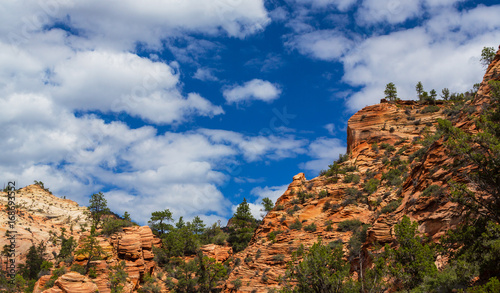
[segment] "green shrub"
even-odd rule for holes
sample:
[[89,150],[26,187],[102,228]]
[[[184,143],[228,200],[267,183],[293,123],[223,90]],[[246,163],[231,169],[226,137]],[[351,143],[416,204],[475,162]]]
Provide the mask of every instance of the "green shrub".
[[402,174],[401,170],[397,169],[392,169],[382,175],[382,180],[386,180],[389,185],[394,186],[398,186],[402,183],[401,174]]
[[269,233],[268,233],[267,237],[270,241],[274,241],[277,235],[281,234],[282,233],[284,232],[281,230],[275,230],[277,231],[273,231]]
[[123,227],[129,227],[133,225],[133,223],[132,222],[120,219],[109,219],[105,221],[104,221],[102,229],[101,234],[108,236],[117,232],[119,232],[123,231]]
[[374,178],[369,180],[364,184],[363,189],[363,190],[369,194],[370,194],[374,193],[377,189],[380,182],[376,179]]
[[278,211],[284,210],[284,206],[281,204],[277,204],[279,205],[276,205],[275,209]]
[[424,197],[428,197],[433,196],[439,198],[442,196],[444,191],[442,187],[433,184],[433,185],[428,186],[422,193],[421,196]]
[[303,193],[302,191],[297,194],[298,199],[302,205],[303,204],[304,204],[306,200],[307,199],[315,197],[313,196],[315,195],[311,194],[304,192]]
[[278,255],[273,255],[272,260],[275,262],[283,262],[285,257],[283,254],[276,254]]
[[72,265],[70,270],[76,272],[80,273],[80,274],[84,275],[86,274],[86,270],[84,266],[78,264],[74,264]]
[[287,214],[292,215],[297,211],[301,210],[299,209],[301,208],[297,205],[294,205],[293,207],[287,210]]
[[338,231],[346,232],[349,231],[354,231],[363,224],[360,220],[356,219],[351,219],[349,220],[345,220],[337,224],[337,227]]
[[381,213],[390,213],[394,211],[399,207],[401,203],[401,198],[400,200],[396,200],[391,202],[385,206],[381,209]]
[[343,172],[352,172],[357,170],[357,167],[354,165],[347,165],[349,166],[344,166],[342,169]]
[[354,204],[356,203],[356,199],[351,197],[348,197],[346,198],[342,201],[341,206],[345,206],[344,207],[349,205]]
[[351,183],[358,184],[360,181],[360,176],[356,174],[348,174],[344,176],[344,183]]
[[371,146],[371,148],[374,152],[378,152],[379,148],[378,149],[378,145],[375,141]]
[[315,232],[317,228],[317,226],[313,223],[304,227],[304,230],[308,232]]
[[439,106],[434,105],[430,105],[426,107],[420,112],[423,114],[428,113],[432,113],[436,112],[440,110]]
[[323,190],[319,192],[318,197],[319,199],[320,197],[320,199],[328,196],[328,192],[325,190]]
[[290,225],[290,229],[295,230],[301,230],[302,228],[302,223],[297,219]]
[[362,194],[362,193],[359,189],[352,187],[350,187],[345,190],[345,194],[349,197],[356,199],[358,199]]
[[331,205],[331,203],[332,202],[329,201],[325,202],[325,203],[322,208],[322,211],[325,212],[330,209]]

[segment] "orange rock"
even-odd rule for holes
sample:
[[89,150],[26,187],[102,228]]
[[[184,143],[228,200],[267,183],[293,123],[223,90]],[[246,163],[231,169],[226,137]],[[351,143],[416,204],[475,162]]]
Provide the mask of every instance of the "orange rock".
[[65,293],[89,293],[98,292],[98,286],[94,283],[88,278],[76,272],[70,272],[65,274],[60,277],[55,281],[55,285]]
[[203,254],[211,258],[214,258],[216,261],[221,263],[225,261],[231,256],[233,252],[231,247],[226,246],[222,246],[214,244],[209,244],[202,246],[200,249],[202,250]]

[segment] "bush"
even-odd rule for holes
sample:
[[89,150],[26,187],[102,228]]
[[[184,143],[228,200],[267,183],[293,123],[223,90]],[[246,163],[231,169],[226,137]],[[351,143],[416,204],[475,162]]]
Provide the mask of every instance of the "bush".
[[78,264],[74,264],[73,266],[72,264],[70,271],[72,271],[80,273],[81,275],[85,275],[86,274],[86,270],[84,266]]
[[301,230],[302,228],[302,223],[297,219],[290,225],[290,229],[295,230]]
[[287,214],[292,215],[297,211],[301,210],[299,209],[301,208],[297,205],[294,205],[293,207],[287,210]]
[[421,111],[422,114],[428,113],[432,113],[436,112],[440,110],[439,106],[434,105],[430,105],[428,106]]
[[344,183],[351,183],[358,184],[360,181],[360,176],[356,174],[346,174],[344,178]]
[[363,224],[360,220],[356,219],[351,219],[349,220],[345,220],[337,224],[337,230],[340,231],[345,232],[350,231],[354,231]]
[[359,189],[351,187],[350,187],[345,190],[345,194],[349,197],[353,198],[354,199],[358,199],[362,194],[362,193]]
[[349,166],[344,166],[341,170],[344,172],[352,172],[357,170],[357,167],[354,165],[347,165]]
[[323,190],[319,192],[318,197],[319,199],[320,197],[320,199],[328,196],[328,192],[325,190]]
[[284,210],[284,206],[281,204],[277,205],[276,205],[275,209],[278,211]]
[[341,206],[347,206],[353,204],[357,203],[356,202],[356,200],[355,199],[351,197],[348,197],[342,201]]
[[371,149],[375,152],[378,152],[379,149],[377,143],[375,142],[371,145]]
[[313,223],[304,227],[304,230],[308,232],[315,232],[317,228],[317,226]]
[[360,290],[353,291],[351,287],[353,282],[349,279],[350,263],[343,260],[343,253],[341,245],[334,248],[323,245],[320,240],[310,248],[306,255],[300,263],[290,262],[283,280],[284,284],[283,292],[359,292]]
[[374,193],[377,189],[380,182],[379,181],[379,180],[373,178],[373,179],[368,180],[364,185],[363,188],[363,190],[369,194],[370,194]]
[[268,233],[267,237],[270,241],[274,241],[277,235],[281,234],[282,233],[284,232],[281,230],[275,230],[277,231],[273,231],[269,233]]
[[399,200],[393,201],[388,204],[381,209],[381,213],[390,213],[394,211],[399,207],[401,203],[401,199]]
[[435,185],[434,184],[429,186],[422,192],[421,196],[424,197],[434,196],[438,198],[439,198],[443,195],[444,189],[437,185]]
[[330,209],[331,205],[331,203],[332,202],[328,201],[323,205],[322,211],[325,212]]
[[301,192],[298,193],[297,196],[301,204],[304,204],[306,200],[307,199],[312,198],[315,196],[312,194],[306,193],[301,191]]
[[101,234],[108,236],[117,232],[119,232],[123,231],[123,227],[129,227],[133,225],[133,223],[132,222],[120,219],[107,219],[103,224]]
[[276,254],[278,255],[273,255],[272,260],[275,262],[283,262],[285,257],[283,254]]
[[398,186],[402,183],[401,174],[402,174],[401,170],[397,169],[392,169],[382,175],[382,180],[386,180],[389,185],[394,186]]

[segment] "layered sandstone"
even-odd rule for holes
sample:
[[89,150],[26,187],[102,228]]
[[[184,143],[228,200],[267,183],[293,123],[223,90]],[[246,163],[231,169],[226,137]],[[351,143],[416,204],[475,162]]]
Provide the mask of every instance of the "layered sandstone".
[[[338,175],[338,180],[322,176],[307,180],[303,173],[296,175],[285,193],[277,200],[276,207],[266,215],[247,248],[233,256],[240,259],[225,284],[224,292],[235,292],[234,284],[241,280],[241,286],[236,292],[267,292],[272,288],[279,288],[279,277],[285,275],[286,265],[292,254],[301,244],[308,248],[321,237],[323,243],[340,240],[345,244],[353,233],[337,231],[337,224],[347,219],[357,219],[370,225],[367,240],[363,247],[364,252],[373,249],[372,244],[394,243],[394,227],[405,214],[418,223],[418,231],[433,241],[437,241],[448,230],[455,227],[461,220],[461,208],[447,199],[446,192],[450,179],[467,183],[466,173],[471,170],[467,166],[457,170],[451,167],[453,160],[449,155],[442,138],[422,144],[418,142],[436,132],[438,118],[452,119],[457,127],[469,132],[475,132],[475,127],[472,118],[479,114],[484,104],[489,102],[490,87],[488,80],[500,80],[500,50],[489,67],[475,99],[467,103],[466,107],[475,107],[475,111],[453,118],[444,113],[447,102],[437,101],[434,105],[424,104],[412,101],[401,101],[394,103],[383,101],[379,104],[363,108],[349,119],[347,133],[349,158],[341,167],[354,166],[356,170],[350,173],[360,176],[360,183],[345,183],[345,175]],[[363,185],[371,176],[382,181],[376,191],[368,195],[366,200],[352,204],[346,201],[348,188],[363,189]],[[382,175],[395,168],[390,165],[398,161],[409,161],[401,184],[393,187]],[[424,196],[424,191],[432,185],[440,186],[441,195]],[[296,221],[301,222],[303,226],[315,224],[317,230],[290,229]],[[397,201],[401,204],[392,212],[382,213],[382,208]],[[349,258],[352,270],[357,268],[359,259]],[[389,152],[380,148],[385,143],[395,148]],[[299,201],[298,193],[313,195]],[[438,111],[429,111],[430,106],[438,106]],[[369,257],[365,257],[365,268],[369,263]],[[297,211],[289,213],[296,206]],[[326,202],[330,208],[325,208]]]
[[[53,252],[58,253],[60,249],[60,239],[58,239],[64,229],[64,234],[68,239],[71,235],[78,241],[81,232],[87,225],[87,208],[80,206],[75,202],[69,199],[61,198],[55,196],[47,190],[38,185],[34,184],[17,190],[16,195],[16,204],[17,204],[15,229],[16,231],[16,264],[24,263],[26,253],[32,245],[38,245],[42,242],[46,243],[48,260],[53,261],[54,259]],[[7,194],[0,191],[0,209],[6,210],[7,206]],[[0,215],[0,223],[7,223],[7,213],[3,211]],[[8,225],[0,225],[0,234],[4,235],[8,229]],[[8,240],[5,236],[0,239],[0,247],[4,247]]]

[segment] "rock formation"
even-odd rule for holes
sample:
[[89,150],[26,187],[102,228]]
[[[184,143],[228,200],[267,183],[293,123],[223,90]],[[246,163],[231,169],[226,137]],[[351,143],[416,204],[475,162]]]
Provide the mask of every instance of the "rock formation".
[[[49,260],[54,261],[53,252],[58,253],[60,249],[60,242],[55,235],[61,235],[61,229],[65,230],[65,236],[69,238],[71,236],[78,240],[80,233],[87,225],[87,218],[86,213],[88,209],[79,205],[74,201],[57,197],[46,190],[39,185],[33,184],[17,190],[16,195],[16,199],[17,209],[16,214],[17,220],[15,224],[16,236],[16,264],[24,263],[26,253],[32,245],[37,245],[42,242],[46,243]],[[0,192],[0,209],[5,210],[7,206],[7,194],[4,192]],[[7,223],[7,213],[2,212],[0,215],[0,223]],[[0,248],[7,244],[7,239],[5,236],[0,239]],[[0,234],[4,235],[7,229],[7,225],[0,225]]]
[[[242,260],[234,269],[225,284],[224,292],[233,292],[236,279],[242,282],[237,292],[267,292],[272,288],[279,288],[279,277],[284,275],[287,263],[291,258],[291,254],[301,245],[309,247],[320,238],[326,243],[333,241],[347,242],[353,233],[337,230],[337,224],[347,219],[357,219],[369,225],[367,240],[362,248],[365,252],[373,248],[370,243],[391,244],[395,238],[394,227],[405,214],[418,223],[418,231],[436,242],[448,230],[455,227],[461,220],[460,207],[444,198],[450,179],[466,183],[467,166],[452,172],[450,167],[453,161],[448,155],[442,139],[432,139],[432,134],[436,132],[437,118],[451,119],[456,126],[472,133],[475,127],[468,115],[477,116],[491,91],[488,80],[500,80],[500,50],[487,71],[475,99],[464,105],[470,109],[468,114],[453,118],[453,111],[446,111],[446,102],[438,101],[433,104],[410,101],[386,102],[366,107],[356,113],[349,119],[347,133],[348,146],[347,151],[349,155],[346,161],[341,163],[341,168],[351,171],[335,176],[320,176],[307,181],[303,173],[295,175],[286,192],[277,200],[275,208],[267,214],[256,231],[248,247],[233,257]],[[381,182],[373,193],[367,191],[364,186],[372,178]],[[401,173],[398,178],[391,177],[391,171],[399,168]],[[358,266],[359,258],[350,259],[352,269]],[[434,191],[434,196],[429,196],[425,190]]]

